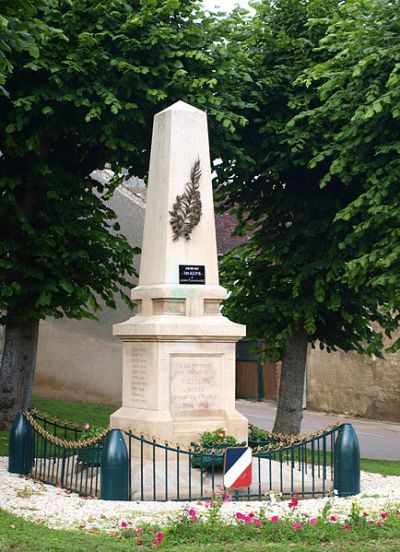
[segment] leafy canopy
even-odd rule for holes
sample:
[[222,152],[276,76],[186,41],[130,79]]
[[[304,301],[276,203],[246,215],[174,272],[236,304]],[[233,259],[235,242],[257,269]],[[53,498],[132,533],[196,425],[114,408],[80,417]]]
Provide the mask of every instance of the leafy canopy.
[[[111,194],[115,181],[109,187],[95,183],[97,191],[93,194],[93,182],[88,175],[108,162],[118,174],[121,167],[128,167],[132,173],[143,175],[148,165],[152,120],[155,113],[178,99],[184,99],[200,107],[207,106],[224,134],[241,120],[233,111],[226,108],[230,94],[220,95],[216,90],[218,79],[228,79],[232,66],[227,58],[215,18],[203,16],[199,0],[73,0],[61,0],[42,4],[41,22],[50,28],[63,30],[43,36],[37,52],[15,47],[9,51],[9,62],[13,69],[7,80],[8,97],[0,98],[0,226],[0,310],[4,311],[3,322],[36,320],[49,315],[74,317],[93,316],[101,301],[114,307],[114,294],[119,291],[126,300],[127,275],[133,274],[132,250],[113,221],[114,215],[104,200]],[[15,11],[9,10],[9,18],[17,18],[20,4],[14,3]]]
[[15,52],[25,52],[36,59],[39,55],[39,46],[45,36],[52,32],[56,29],[50,29],[41,19],[42,11],[48,8],[52,0],[2,0],[0,8],[0,95],[7,95],[6,84],[7,75],[13,71],[14,57]]
[[[354,231],[354,221],[347,215],[369,188],[365,173],[356,168],[350,180],[331,168],[330,150],[336,129],[333,106],[325,118],[317,117],[324,108],[324,96],[312,79],[303,77],[304,71],[314,67],[323,67],[329,57],[326,50],[318,45],[333,41],[331,23],[341,17],[336,0],[265,0],[255,5],[256,14],[252,23],[237,27],[230,39],[248,55],[248,86],[242,89],[243,102],[248,106],[241,113],[251,122],[237,134],[236,145],[241,154],[234,158],[226,151],[219,169],[219,182],[229,182],[219,186],[219,195],[225,206],[235,209],[240,219],[240,230],[253,236],[245,244],[226,258],[223,264],[223,278],[232,291],[226,309],[228,315],[248,324],[248,335],[265,339],[268,356],[279,359],[286,341],[297,329],[305,329],[311,344],[318,339],[322,347],[380,354],[383,337],[377,322],[389,335],[397,325],[397,319],[389,305],[390,295],[384,287],[356,286],[349,270],[350,263],[363,251],[370,251],[370,244],[366,235],[358,243],[350,239]],[[342,89],[342,81],[333,70],[331,75],[332,103],[339,93],[345,110],[350,98]],[[301,124],[298,119],[305,120],[311,112],[315,124]],[[347,46],[349,61],[353,56],[349,39]],[[326,153],[315,162],[315,158],[321,151]],[[356,105],[357,97],[352,93],[351,99]],[[395,236],[388,227],[388,236]],[[387,135],[387,147],[392,143]],[[337,44],[343,39],[338,34]],[[337,151],[342,147],[338,140]]]
[[326,35],[320,43],[320,51],[326,61],[310,68],[299,80],[308,85],[316,86],[321,105],[311,105],[294,120],[303,132],[306,125],[309,135],[319,128],[324,128],[323,139],[318,148],[313,147],[309,167],[326,165],[321,185],[330,186],[337,177],[351,189],[358,180],[362,183],[360,191],[350,203],[336,215],[335,223],[347,223],[348,232],[338,246],[348,258],[344,268],[343,280],[358,294],[363,287],[388,309],[399,309],[400,247],[400,2],[396,0],[387,3],[379,0],[346,1],[333,17],[325,22],[329,25]]

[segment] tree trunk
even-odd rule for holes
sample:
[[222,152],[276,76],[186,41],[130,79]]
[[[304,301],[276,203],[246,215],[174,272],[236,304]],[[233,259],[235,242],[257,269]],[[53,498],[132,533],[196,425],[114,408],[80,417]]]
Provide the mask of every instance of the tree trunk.
[[31,406],[32,388],[35,370],[38,339],[39,321],[34,321],[25,323],[8,324],[5,329],[3,354],[0,367],[0,428],[5,428],[10,426],[18,412]]
[[283,353],[281,379],[276,417],[273,431],[278,433],[291,434],[299,434],[303,415],[302,409],[308,340],[307,333],[303,330],[297,330],[287,339]]

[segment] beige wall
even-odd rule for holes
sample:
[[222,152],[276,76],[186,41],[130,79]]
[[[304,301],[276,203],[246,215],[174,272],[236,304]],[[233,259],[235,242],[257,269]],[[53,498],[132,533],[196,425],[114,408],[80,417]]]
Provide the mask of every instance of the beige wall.
[[[46,397],[120,405],[122,396],[122,346],[118,340],[112,336],[112,325],[127,320],[132,314],[125,303],[117,298],[117,310],[106,308],[98,314],[100,321],[63,319],[45,319],[40,325],[37,366],[34,384],[34,394]],[[109,203],[110,207],[117,213],[122,232],[133,246],[140,246],[142,241],[144,214],[144,204],[140,198],[124,187],[117,189]],[[136,266],[139,262],[139,257],[136,257]]]
[[376,419],[382,419],[400,422],[400,353],[388,354],[384,361],[355,353],[347,353],[341,352],[329,353],[317,349],[309,351],[308,362],[307,385],[307,408],[315,409],[338,413],[342,413]]

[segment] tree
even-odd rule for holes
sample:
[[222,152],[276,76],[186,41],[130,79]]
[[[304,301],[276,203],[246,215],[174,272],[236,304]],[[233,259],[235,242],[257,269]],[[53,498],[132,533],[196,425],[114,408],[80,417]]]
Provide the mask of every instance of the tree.
[[[361,288],[367,287],[371,294],[381,298],[382,308],[388,311],[399,311],[400,247],[400,30],[400,1],[383,2],[378,0],[353,1],[347,0],[335,15],[326,22],[329,26],[320,46],[325,61],[310,68],[301,79],[305,85],[316,84],[320,106],[311,105],[294,120],[294,133],[307,127],[310,134],[317,128],[324,127],[324,139],[318,148],[313,149],[309,166],[327,165],[322,185],[327,186],[337,177],[351,189],[355,180],[362,180],[362,188],[356,198],[344,209],[337,214],[337,220],[345,221],[352,227],[339,246],[349,258],[344,268],[343,279],[358,293]],[[390,350],[397,350],[400,346],[399,339]]]
[[[321,347],[331,351],[340,348],[346,351],[355,350],[361,353],[382,355],[382,327],[389,336],[398,323],[393,309],[387,308],[389,297],[385,288],[355,286],[348,269],[355,252],[354,239],[347,249],[342,246],[353,232],[353,224],[345,214],[365,191],[365,175],[355,170],[350,183],[333,171],[329,185],[323,185],[330,168],[330,160],[326,155],[315,161],[318,151],[328,152],[335,127],[331,129],[327,116],[321,121],[316,115],[321,104],[320,93],[313,81],[300,78],[305,70],[325,62],[327,58],[326,51],[317,47],[326,34],[331,19],[336,17],[338,2],[326,0],[265,0],[257,5],[253,23],[237,29],[231,41],[248,52],[248,88],[241,91],[248,106],[242,113],[250,122],[237,136],[236,143],[239,154],[235,160],[227,150],[219,169],[219,181],[229,183],[218,187],[224,207],[234,208],[239,218],[239,232],[251,234],[251,239],[226,258],[223,264],[223,277],[232,291],[226,309],[228,315],[247,324],[248,334],[264,340],[267,356],[273,360],[282,359],[282,372],[277,414],[274,431],[299,434],[302,415],[302,405],[307,347],[318,340]],[[296,122],[298,118],[305,117],[309,111],[315,115],[313,128]],[[364,238],[357,247],[368,250],[369,244]],[[331,73],[331,83],[337,76]]]
[[48,27],[40,18],[42,13],[49,5],[50,0],[36,0],[35,2],[31,0],[3,0],[0,10],[0,95],[7,95],[6,84],[7,75],[13,71],[14,53],[23,51],[35,58],[39,56],[39,46],[45,35],[57,31]]
[[[116,182],[107,188],[91,180],[88,175],[108,161],[118,175],[122,166],[139,175],[143,175],[148,165],[151,126],[154,113],[176,100],[185,99],[200,106],[205,105],[216,115],[226,100],[215,91],[218,75],[223,78],[225,59],[215,18],[203,16],[198,0],[156,0],[149,2],[138,0],[62,0],[50,3],[40,19],[50,28],[63,30],[44,37],[34,58],[24,49],[11,50],[8,61],[13,69],[7,80],[8,96],[0,98],[0,231],[0,308],[3,312],[0,322],[6,325],[4,352],[0,372],[0,425],[9,424],[18,410],[29,406],[35,365],[39,320],[47,316],[92,317],[102,303],[114,307],[113,295],[118,292],[127,300],[128,276],[133,273],[132,258],[134,253],[112,219],[114,215],[105,202]],[[241,119],[226,109],[222,118],[223,130]]]

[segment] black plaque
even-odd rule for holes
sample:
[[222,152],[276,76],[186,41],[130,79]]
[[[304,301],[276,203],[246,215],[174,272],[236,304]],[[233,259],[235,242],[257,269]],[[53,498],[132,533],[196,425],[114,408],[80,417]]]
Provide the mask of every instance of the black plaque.
[[179,284],[200,284],[205,285],[205,265],[179,265]]

